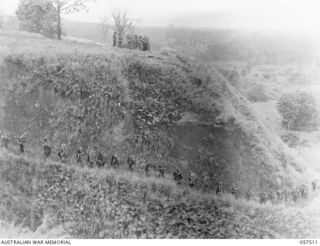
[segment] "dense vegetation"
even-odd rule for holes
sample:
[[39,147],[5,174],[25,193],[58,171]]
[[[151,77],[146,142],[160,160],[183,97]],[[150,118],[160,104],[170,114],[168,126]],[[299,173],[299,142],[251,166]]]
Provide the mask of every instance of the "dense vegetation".
[[[2,50],[3,63],[1,68],[1,124],[12,136],[27,133],[26,156],[21,158],[5,153],[0,159],[0,172],[4,181],[1,192],[2,219],[36,230],[49,216],[53,224],[63,226],[68,234],[74,237],[101,238],[137,237],[144,238],[164,237],[177,238],[230,238],[293,237],[306,234],[305,218],[299,215],[293,222],[281,209],[258,205],[254,202],[247,203],[229,196],[213,197],[209,194],[201,194],[201,178],[204,173],[209,177],[210,189],[214,190],[218,182],[223,181],[226,193],[236,184],[242,195],[250,188],[256,188],[256,192],[278,189],[280,185],[289,187],[303,182],[303,171],[295,159],[283,150],[283,143],[272,136],[258,120],[250,107],[250,103],[227,80],[236,84],[240,74],[226,71],[225,76],[214,70],[193,62],[177,52],[168,49],[158,53],[148,53],[120,50],[104,50],[102,46],[50,41],[38,36],[32,36],[28,34],[0,34],[0,41],[8,47],[9,52]],[[56,155],[55,145],[66,142],[70,148],[70,160],[77,146],[81,145],[85,151],[91,145],[106,152],[108,161],[112,153],[117,152],[122,166],[132,152],[138,161],[134,173],[127,173],[124,168],[112,170],[81,169],[70,164],[66,165],[43,160],[36,148],[40,147],[44,136],[49,137]],[[189,171],[194,171],[199,178],[196,184],[197,191],[177,187],[167,179],[146,178],[141,175],[144,162],[150,162],[155,165],[164,164],[169,178],[177,166],[183,173],[183,185],[187,183]],[[294,232],[282,225],[286,223],[298,230]],[[30,48],[31,41],[38,44],[36,51]],[[35,159],[29,159],[31,155],[35,155]]]
[[16,14],[19,21],[21,30],[24,30],[30,32],[39,33],[47,37],[51,38],[55,37],[56,21],[56,12],[54,7],[52,3],[48,0],[43,1],[25,0],[21,0],[17,9]]
[[260,84],[254,84],[248,89],[247,94],[247,98],[252,102],[263,102],[268,101],[269,98],[266,91],[264,86]]
[[279,208],[259,205],[254,202],[248,203],[236,201],[230,196],[214,197],[207,194],[200,194],[188,189],[180,189],[166,179],[160,180],[138,176],[113,170],[103,170],[97,171],[86,169],[80,169],[74,166],[66,166],[51,162],[40,162],[35,160],[18,157],[1,152],[2,156],[0,163],[1,186],[0,219],[22,225],[35,230],[41,225],[45,217],[52,220],[47,226],[46,230],[62,224],[65,232],[76,238],[278,238],[307,237],[312,230],[298,211],[293,211],[289,214],[283,213],[281,206]]
[[[170,147],[169,138],[164,131],[169,126],[180,119],[181,112],[199,107],[197,101],[190,100],[190,93],[194,93],[191,88],[202,88],[204,85],[201,77],[184,76],[177,65],[164,66],[160,63],[151,63],[130,57],[126,59],[111,58],[100,55],[81,55],[74,54],[57,56],[57,58],[41,57],[10,56],[6,57],[6,63],[24,72],[19,81],[11,80],[7,88],[7,100],[4,109],[6,113],[4,118],[5,128],[13,132],[22,134],[27,131],[30,135],[29,141],[38,143],[45,136],[49,136],[54,144],[71,141],[72,148],[81,144],[85,150],[90,144],[95,144],[113,151],[120,148],[128,155],[128,145],[132,149],[143,149],[144,153],[155,157],[159,154],[164,157],[163,151]],[[108,135],[108,132],[121,123],[130,114],[134,130],[126,135],[126,146],[117,146],[117,140]]]
[[[63,143],[67,143],[71,154],[80,146],[86,151],[91,146],[106,153],[107,160],[115,152],[119,155],[121,162],[125,162],[129,155],[134,154],[139,168],[149,161],[155,167],[160,164],[165,166],[168,172],[172,173],[178,166],[183,172],[186,180],[191,168],[200,178],[197,186],[202,187],[201,178],[204,174],[210,177],[210,188],[215,189],[219,181],[223,181],[226,189],[230,190],[235,181],[234,177],[239,174],[238,170],[242,170],[241,175],[245,176],[248,182],[243,184],[236,183],[244,194],[249,188],[249,182],[259,190],[265,190],[265,182],[275,188],[279,185],[270,181],[267,174],[261,173],[259,165],[264,165],[271,156],[273,166],[280,162],[274,154],[266,155],[262,150],[262,144],[258,135],[264,134],[262,127],[258,132],[252,132],[255,122],[247,102],[243,102],[240,94],[235,94],[221,75],[201,65],[194,64],[185,57],[173,51],[164,51],[157,57],[135,57],[129,54],[123,56],[74,53],[66,53],[49,56],[30,54],[14,54],[4,57],[8,70],[19,71],[18,76],[8,74],[4,109],[3,126],[13,134],[21,135],[27,133],[28,143],[40,147],[45,136],[49,137],[54,148]],[[245,146],[249,146],[253,138],[246,135],[252,133],[258,142],[252,147],[246,147],[248,154],[247,161],[243,164],[237,162],[237,155],[228,154],[231,148],[235,148],[240,140]],[[179,127],[180,123],[188,113],[208,122],[208,126],[194,126],[192,132],[189,125]],[[235,124],[234,135],[222,127]],[[250,162],[257,167],[253,171]],[[179,132],[184,132],[185,140]],[[250,175],[251,171],[258,175]],[[191,143],[188,138],[194,138]],[[183,149],[188,145],[189,150]],[[187,142],[181,145],[182,140]],[[247,120],[251,123],[244,124]]]
[[319,112],[317,103],[314,97],[310,93],[302,92],[295,92],[293,93],[287,93],[282,95],[279,99],[277,104],[278,110],[281,115],[283,119],[282,123],[285,128],[291,130],[296,130],[317,129],[319,121]]

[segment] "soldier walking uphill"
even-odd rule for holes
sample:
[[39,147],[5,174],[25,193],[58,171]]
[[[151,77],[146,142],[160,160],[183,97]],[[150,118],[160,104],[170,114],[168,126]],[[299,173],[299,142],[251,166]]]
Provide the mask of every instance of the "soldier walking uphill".
[[150,46],[148,37],[144,36],[146,37],[143,37],[142,42],[142,51],[150,51]]
[[151,165],[150,162],[147,162],[145,165],[144,170],[147,177],[149,177],[150,174],[149,173]]
[[283,191],[279,190],[277,190],[276,193],[276,199],[277,201],[281,201],[283,198]]
[[147,38],[146,42],[147,40],[147,51],[149,51],[149,53],[151,48],[150,45],[149,38]]
[[132,36],[131,35],[127,35],[127,41],[128,47],[129,49],[133,49],[133,43]]
[[97,163],[96,163],[98,168],[101,168],[105,166],[106,162],[106,154],[104,152],[100,151],[98,151],[97,156]]
[[24,145],[23,136],[21,137],[17,137],[16,140],[17,138],[17,142],[19,146],[19,151],[20,153],[24,153]]
[[120,165],[117,155],[118,154],[113,154],[111,160],[111,166],[114,168],[121,166]]
[[276,199],[277,196],[275,191],[269,191],[267,194],[267,200],[269,200],[273,205],[275,203]]
[[293,191],[292,189],[290,196],[291,194],[292,200],[294,203],[298,201],[299,197],[299,190],[295,189]]
[[160,178],[164,178],[165,176],[165,167],[163,165],[159,165],[158,167],[159,175]]
[[44,155],[47,159],[51,154],[51,147],[48,142],[47,139],[48,138],[44,138],[43,148],[44,154]]
[[320,180],[313,180],[311,184],[313,192],[314,191],[315,191],[320,188]]
[[308,197],[308,187],[306,185],[302,185],[298,187],[299,196],[302,198],[307,199]]
[[66,162],[67,158],[67,145],[65,144],[61,144],[59,147],[58,152],[58,156],[61,162],[64,163]]
[[181,171],[180,173],[179,169],[176,169],[174,173],[173,174],[174,180],[178,186],[179,185],[181,184],[182,176]]
[[290,190],[289,188],[285,188],[283,191],[283,196],[284,202],[287,202],[285,203],[289,202],[291,197]]
[[81,146],[77,148],[75,156],[76,162],[78,164],[82,166],[82,160],[83,150]]
[[122,47],[122,43],[123,39],[122,35],[119,31],[118,36],[118,47],[121,48]]
[[262,192],[261,194],[260,192],[259,199],[259,200],[261,204],[265,204],[267,201],[268,197],[266,192]]
[[113,47],[116,47],[117,45],[117,32],[114,32],[113,37]]
[[190,188],[194,188],[195,187],[196,177],[195,173],[194,173],[190,171],[189,176],[189,186]]
[[206,191],[204,192],[208,191],[209,187],[209,176],[205,173],[203,173],[202,178],[202,187],[203,191]]
[[141,50],[143,50],[143,37],[141,36],[139,36],[138,41],[138,48]]
[[240,194],[239,190],[236,185],[233,185],[231,189],[231,193],[237,200],[239,198]]
[[137,165],[136,164],[135,160],[133,159],[136,159],[132,156],[130,157],[128,157],[127,162],[129,169],[132,173],[133,169],[133,166]]
[[89,150],[87,158],[87,162],[89,167],[94,167],[96,160],[96,152],[94,148],[92,146]]
[[9,137],[7,133],[4,133],[2,136],[2,147],[6,149],[8,149],[9,139]]
[[222,182],[220,182],[217,184],[216,193],[217,195],[221,195],[222,193]]
[[134,35],[134,44],[133,48],[136,49],[140,48],[139,47],[139,40],[138,35]]

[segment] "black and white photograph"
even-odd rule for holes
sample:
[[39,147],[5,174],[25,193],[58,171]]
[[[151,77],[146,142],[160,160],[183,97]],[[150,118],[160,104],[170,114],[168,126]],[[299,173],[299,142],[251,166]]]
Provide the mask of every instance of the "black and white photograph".
[[[147,242],[152,243],[162,239],[239,239],[253,239],[257,243],[265,241],[260,239],[293,239],[294,245],[317,244],[320,233],[320,3],[316,0],[38,0],[0,0],[0,244],[70,245],[77,239],[103,242],[107,239],[159,239]],[[209,240],[210,246],[224,240]]]

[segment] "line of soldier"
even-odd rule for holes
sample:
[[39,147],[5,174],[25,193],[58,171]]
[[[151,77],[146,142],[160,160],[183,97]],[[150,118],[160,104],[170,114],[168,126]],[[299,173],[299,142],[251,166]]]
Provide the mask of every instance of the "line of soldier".
[[[303,184],[293,189],[288,189],[273,191],[265,192],[261,192],[257,198],[260,203],[263,204],[267,203],[269,201],[274,204],[281,202],[296,202],[300,199],[307,199],[309,194],[309,188]],[[226,192],[233,195],[237,199],[241,198],[241,193],[239,189],[234,185]],[[204,191],[208,190],[209,182],[209,178],[205,173],[202,177],[202,188]],[[189,174],[189,187],[194,188],[197,177],[194,173],[190,171]],[[220,195],[226,191],[223,186],[223,182],[218,182],[215,188],[216,195]],[[244,196],[247,201],[255,200],[255,193],[253,189],[249,189]],[[178,169],[174,172],[174,179],[177,184],[181,184],[182,176]],[[316,180],[311,183],[312,190],[315,192],[318,189],[320,189],[320,180]]]
[[[100,151],[97,152],[94,148],[89,148],[87,156],[87,163],[90,168],[96,166],[100,168],[106,165],[106,155]],[[68,155],[68,149],[66,144],[61,144],[58,148],[58,156],[61,162],[64,163],[67,161]],[[49,158],[51,154],[51,146],[49,143],[47,138],[44,138],[43,147],[43,153],[46,158]],[[82,157],[84,154],[82,147],[78,147],[75,154],[75,159],[78,164],[82,165]],[[180,185],[183,178],[180,171],[177,167],[173,174],[173,178],[177,185]],[[2,146],[6,149],[8,149],[9,139],[9,134],[5,132],[2,136]],[[134,156],[128,156],[127,163],[130,171],[133,171],[133,167],[137,164],[136,163]],[[119,160],[117,154],[113,154],[111,160],[111,167],[119,167],[120,165]],[[195,186],[196,176],[193,172],[190,172],[189,177],[189,185],[192,189]],[[164,178],[166,171],[164,165],[158,165],[158,177]],[[16,139],[19,145],[19,151],[24,154],[24,142],[21,137]],[[147,177],[150,173],[151,163],[147,162],[144,167],[144,171]],[[208,178],[205,174],[203,178],[205,184],[207,184]]]
[[[299,198],[306,199],[308,198],[308,187],[305,185],[301,185],[296,188],[291,190],[287,189],[283,190],[264,192],[260,193],[258,198],[260,203],[264,204],[268,201],[275,203],[283,201],[286,202],[292,201],[297,202]],[[100,168],[105,166],[107,161],[105,153],[98,151],[91,147],[88,151],[87,156],[87,165],[92,168],[96,166]],[[58,149],[58,156],[61,162],[65,163],[68,157],[67,144],[61,144]],[[44,138],[43,147],[43,153],[46,158],[49,158],[51,154],[51,147],[46,137]],[[173,174],[173,178],[177,185],[180,185],[183,179],[182,173],[177,167]],[[189,173],[188,186],[194,189],[197,178],[196,174],[191,171]],[[82,157],[84,154],[82,147],[78,147],[75,154],[75,159],[78,164],[82,165]],[[129,156],[127,160],[128,167],[131,172],[134,170],[134,166],[136,166],[136,161],[134,156]],[[202,187],[204,191],[208,190],[209,184],[209,176],[203,173],[202,180]],[[2,147],[8,150],[9,140],[9,134],[5,132],[2,136]],[[120,166],[118,155],[114,153],[111,158],[111,166],[115,168]],[[24,153],[24,144],[23,137],[16,137],[20,153]],[[158,165],[158,178],[164,178],[166,171],[164,165]],[[230,192],[237,200],[241,196],[239,191],[236,186],[232,186]],[[214,192],[220,196],[223,192],[223,183],[219,181]],[[245,197],[247,201],[254,199],[254,192],[252,188],[245,193]],[[320,180],[314,180],[311,184],[312,190],[315,191],[320,188]],[[144,167],[145,176],[150,176],[151,163],[147,162]]]
[[[96,167],[101,168],[105,166],[107,162],[106,158],[106,154],[100,151],[97,151],[92,147],[88,149],[87,154],[84,153],[82,147],[76,148],[75,159],[78,165],[83,166],[82,158],[85,154],[87,157],[86,159],[88,167],[92,168],[96,166]],[[61,144],[58,149],[58,155],[61,162],[64,163],[66,162],[68,156],[67,152],[67,148],[66,144]],[[51,147],[46,138],[45,137],[43,145],[44,157],[49,158],[51,151]],[[134,167],[136,164],[135,156],[132,155],[127,158],[127,162],[130,172],[134,171]],[[119,158],[115,152],[111,157],[111,161],[110,163],[112,167],[116,168],[120,166]],[[158,165],[158,177],[163,178],[165,177],[165,167],[162,165]],[[150,176],[151,162],[146,162],[144,166],[144,171],[146,176]],[[178,171],[176,171],[173,176],[175,181],[177,181],[177,175],[178,179],[182,179],[182,174]],[[176,175],[176,172],[178,172],[181,174]]]
[[[100,151],[96,151],[94,148],[90,148],[87,153],[87,165],[90,167],[94,167],[96,166],[100,168],[106,165],[106,155]],[[66,163],[68,156],[68,148],[66,144],[60,144],[58,148],[58,155],[59,159],[62,163]],[[52,148],[49,143],[47,138],[44,138],[43,144],[43,155],[48,159],[52,153]],[[82,158],[85,154],[83,151],[82,146],[76,149],[75,155],[75,159],[78,164],[83,165]],[[9,134],[6,132],[4,132],[1,137],[2,144],[2,148],[8,149],[10,140]],[[133,171],[136,164],[135,156],[128,156],[127,163],[130,171]],[[24,154],[24,147],[25,143],[23,135],[22,137],[16,137],[19,148],[19,152]],[[113,153],[111,160],[111,167],[119,167],[120,165],[119,159],[116,153]],[[149,162],[145,164],[144,169],[146,175],[149,176],[150,174],[151,163]],[[165,168],[161,165],[159,165],[158,168],[159,173],[159,177],[165,177]]]
[[[96,151],[92,146],[87,152],[87,165],[92,168],[96,166],[100,168],[105,166],[107,161],[106,158],[106,154],[100,151]],[[58,148],[58,155],[59,159],[62,163],[66,163],[68,156],[68,148],[66,144],[60,144]],[[44,138],[43,145],[43,153],[45,158],[49,158],[52,153],[52,148],[49,143],[47,138]],[[75,150],[75,159],[78,165],[83,166],[82,158],[85,154],[81,146]],[[180,185],[183,178],[181,172],[177,167],[173,174],[173,178],[177,185]],[[134,170],[134,166],[136,166],[136,161],[134,156],[129,156],[127,160],[128,167],[131,172]],[[2,138],[2,147],[8,150],[9,140],[9,133],[4,133],[1,138]],[[115,168],[120,166],[119,158],[115,152],[111,158],[111,166]],[[164,165],[159,164],[157,170],[158,168],[158,177],[163,179],[166,175],[166,170]],[[150,170],[152,166],[150,162],[146,162],[144,166],[144,171],[146,176],[150,176]],[[19,147],[19,151],[24,154],[24,142],[20,136],[17,140]],[[189,185],[192,189],[194,187],[195,177],[194,173],[190,172]],[[209,179],[203,178],[207,181]]]
[[274,191],[264,192],[260,193],[259,197],[259,201],[261,204],[265,204],[268,200],[269,201],[274,204],[274,203],[281,202],[281,201],[288,202],[293,201],[291,202],[296,202],[300,199],[307,199],[309,194],[309,190],[307,186],[303,184],[293,189],[288,189]]
[[[87,165],[92,168],[92,167],[96,166],[100,168],[106,165],[106,159],[105,154],[99,151],[98,152],[93,148],[89,148],[87,156]],[[61,144],[58,149],[58,156],[61,162],[64,163],[66,162],[68,157],[67,148],[66,144]],[[177,185],[180,185],[183,179],[182,173],[177,167],[173,174],[173,178]],[[51,154],[51,147],[48,142],[47,138],[44,138],[43,147],[44,155],[47,159]],[[194,172],[189,172],[188,184],[190,188],[194,188],[196,183],[197,177]],[[78,164],[82,165],[82,157],[84,154],[82,147],[79,147],[76,151],[75,155],[75,159]],[[209,178],[205,173],[202,177],[202,187],[204,191],[208,190],[209,184]],[[130,171],[133,171],[133,167],[137,164],[133,156],[127,158],[127,163]],[[111,160],[111,167],[119,167],[120,165],[119,160],[116,154],[113,154]],[[164,178],[166,171],[164,165],[158,165],[158,178]],[[2,137],[3,147],[8,148],[9,138],[6,132]],[[147,162],[144,167],[144,171],[147,177],[150,175],[151,162]],[[216,188],[215,193],[219,196],[222,192],[222,184],[223,183],[219,182]],[[235,187],[232,187],[231,194],[235,195],[237,199],[239,196],[237,191]],[[24,149],[23,141],[19,140],[20,152],[24,153],[23,149]],[[246,196],[247,200],[251,200],[249,199],[254,195],[248,192],[247,192]]]
[[[87,157],[86,159],[88,167],[92,168],[96,166],[100,168],[105,166],[107,161],[106,159],[106,155],[100,151],[96,151],[93,147],[89,148],[86,155]],[[66,163],[67,160],[69,155],[68,152],[68,148],[66,144],[61,144],[58,148],[58,156],[60,160],[62,163]],[[75,152],[75,156],[76,163],[82,166],[83,166],[83,162],[82,158],[85,154],[82,148],[83,147],[78,147]],[[45,158],[49,158],[51,154],[51,146],[48,142],[47,138],[45,138],[43,144],[43,151]],[[111,165],[112,167],[116,167],[120,166],[119,160],[116,154],[113,154],[111,160]],[[135,163],[129,156],[128,161],[128,162],[130,170],[132,170],[132,166],[136,164]]]
[[142,51],[150,51],[150,45],[149,38],[146,36],[130,35],[126,35],[127,43],[127,45],[124,45],[122,36],[120,33],[114,32],[113,37],[113,47],[125,48],[132,49],[138,49]]
[[[269,201],[273,204],[279,203],[282,202],[296,202],[300,199],[307,199],[309,194],[309,190],[307,186],[303,184],[293,189],[288,189],[274,191],[262,192],[257,196],[258,200],[261,204],[265,204]],[[251,199],[255,199],[255,194],[253,189],[251,189],[245,193],[245,200],[250,201]],[[235,196],[236,200],[237,199],[241,197],[240,191],[234,186],[233,186],[230,193]],[[320,185],[315,186],[313,181],[311,185],[312,186],[312,190],[315,191],[319,188],[320,188]]]

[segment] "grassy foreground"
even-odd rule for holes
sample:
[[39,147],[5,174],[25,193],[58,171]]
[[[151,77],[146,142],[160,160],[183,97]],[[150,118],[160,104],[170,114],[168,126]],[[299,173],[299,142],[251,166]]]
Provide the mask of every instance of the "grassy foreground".
[[[6,152],[1,152],[0,167],[1,182],[0,191],[0,219],[20,229],[20,233],[29,232],[37,237],[48,237],[52,231],[57,232],[56,237],[62,236],[76,238],[295,238],[310,237],[315,235],[309,218],[298,208],[288,208],[283,205],[274,206],[257,204],[255,201],[247,202],[225,195],[218,197],[207,194],[200,194],[185,188],[178,187],[166,179],[159,180],[153,177],[146,178],[121,170],[115,170],[109,169],[99,170],[63,165],[49,161],[45,163],[39,160],[16,156]],[[8,225],[4,230],[11,231]]]

